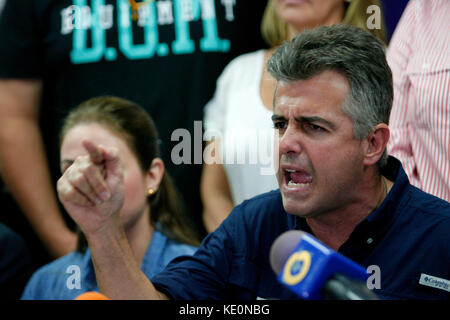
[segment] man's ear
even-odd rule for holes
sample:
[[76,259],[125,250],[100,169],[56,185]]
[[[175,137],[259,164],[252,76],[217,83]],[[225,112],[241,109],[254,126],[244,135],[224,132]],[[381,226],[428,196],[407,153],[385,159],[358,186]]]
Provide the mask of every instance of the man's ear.
[[163,161],[159,158],[154,158],[147,172],[146,179],[146,183],[147,189],[152,189],[156,192],[159,188],[162,179],[164,175],[165,169]]
[[382,156],[386,148],[390,135],[390,131],[388,125],[383,123],[379,123],[381,124],[376,125],[374,130],[369,134],[367,138],[365,138],[365,145],[366,145],[364,157],[363,164],[367,166],[375,165]]

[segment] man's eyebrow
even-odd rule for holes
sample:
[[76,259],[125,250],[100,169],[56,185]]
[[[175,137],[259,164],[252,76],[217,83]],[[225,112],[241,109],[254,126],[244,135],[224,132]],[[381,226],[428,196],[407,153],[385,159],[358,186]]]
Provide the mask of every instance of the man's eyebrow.
[[273,114],[271,117],[272,121],[281,120],[286,120],[286,118],[284,116],[280,115]]
[[[312,116],[308,117],[306,116],[303,116],[295,118],[296,121],[302,123],[320,123],[325,125],[332,130],[336,128],[335,124],[321,117],[316,116]],[[281,115],[273,114],[271,117],[272,121],[286,121],[285,117]]]
[[316,123],[320,123],[325,125],[326,126],[330,129],[334,130],[336,127],[337,126],[333,123],[321,117],[316,116],[312,116],[308,117],[306,116],[302,116],[294,119],[299,122]]

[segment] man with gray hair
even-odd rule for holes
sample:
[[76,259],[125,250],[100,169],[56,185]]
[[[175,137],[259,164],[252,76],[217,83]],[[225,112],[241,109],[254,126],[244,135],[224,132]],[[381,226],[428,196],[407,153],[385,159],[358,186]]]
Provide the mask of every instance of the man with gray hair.
[[[377,266],[382,274],[374,292],[384,299],[448,299],[448,290],[432,283],[448,283],[450,268],[450,204],[425,193],[410,185],[399,161],[385,154],[389,137],[388,119],[393,96],[391,73],[385,59],[384,48],[373,36],[356,27],[337,25],[302,32],[290,42],[280,46],[269,62],[269,71],[277,81],[272,120],[274,124],[278,157],[277,174],[279,189],[245,201],[236,207],[218,229],[206,238],[194,256],[177,258],[161,273],[148,280],[135,264],[118,215],[121,197],[119,155],[104,150],[105,166],[92,165],[90,169],[106,170],[106,182],[110,187],[111,198],[89,207],[83,205],[83,198],[96,196],[88,185],[91,181],[72,180],[67,171],[60,180],[58,190],[61,200],[87,237],[92,254],[100,290],[110,298],[129,299],[248,299],[263,298],[294,299],[295,295],[278,282],[269,262],[270,247],[278,236],[286,231],[296,229],[311,233],[328,246],[365,267]],[[82,173],[86,168],[77,167],[75,162],[70,169]]]

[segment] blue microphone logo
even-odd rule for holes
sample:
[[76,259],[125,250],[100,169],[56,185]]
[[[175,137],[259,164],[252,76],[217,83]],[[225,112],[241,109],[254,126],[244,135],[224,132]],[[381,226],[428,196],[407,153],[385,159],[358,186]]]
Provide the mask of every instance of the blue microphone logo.
[[278,280],[303,299],[322,299],[323,297],[321,290],[327,280],[333,275],[337,273],[342,274],[352,279],[361,281],[365,281],[368,276],[365,269],[354,262],[324,245],[312,236],[305,233],[287,259],[278,275]]
[[304,251],[296,252],[291,255],[287,261],[282,274],[282,281],[287,284],[291,285],[295,285],[302,281],[307,274],[310,268],[311,264],[311,255],[308,251],[302,250]]

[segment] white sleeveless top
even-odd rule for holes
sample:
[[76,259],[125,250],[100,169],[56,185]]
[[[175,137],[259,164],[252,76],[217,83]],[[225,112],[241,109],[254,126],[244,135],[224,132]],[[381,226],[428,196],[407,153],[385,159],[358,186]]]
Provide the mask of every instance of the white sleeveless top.
[[279,188],[275,175],[273,161],[274,131],[271,119],[272,112],[265,107],[260,96],[260,83],[264,61],[264,49],[254,52],[242,55],[231,61],[218,79],[215,94],[205,107],[204,125],[205,129],[204,138],[208,140],[220,138],[222,142],[222,155],[221,160],[225,170],[231,190],[234,206],[253,196]]

